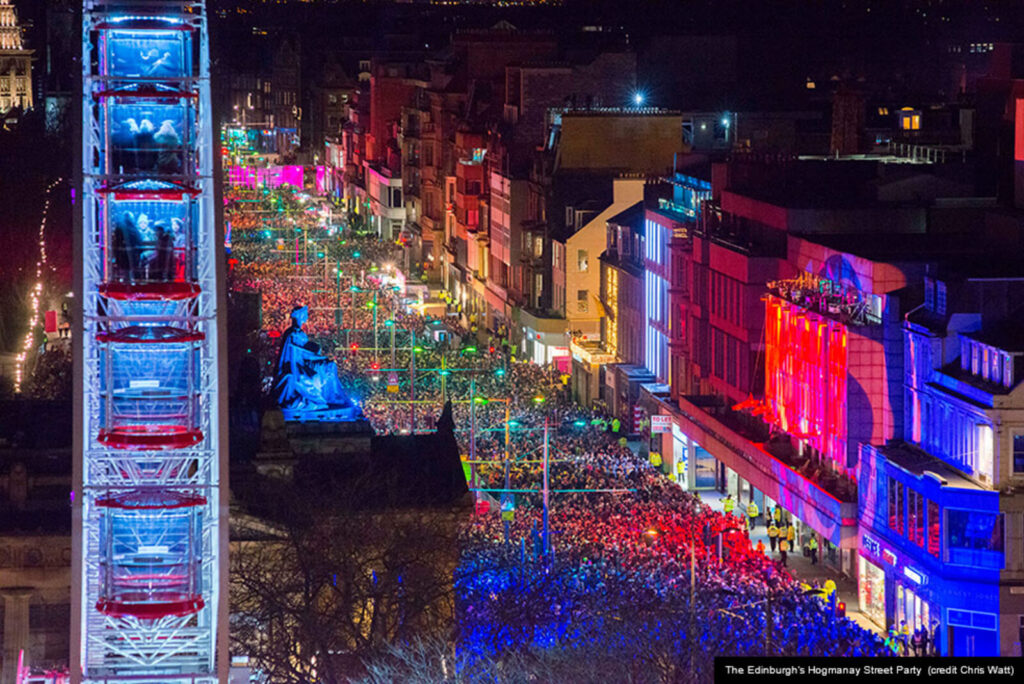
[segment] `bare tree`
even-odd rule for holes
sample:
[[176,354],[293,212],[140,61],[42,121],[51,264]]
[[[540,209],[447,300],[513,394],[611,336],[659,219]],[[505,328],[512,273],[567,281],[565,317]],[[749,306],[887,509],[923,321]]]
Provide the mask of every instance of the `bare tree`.
[[237,518],[231,560],[232,648],[251,657],[274,684],[344,681],[362,670],[361,658],[379,651],[391,643],[429,636],[449,637],[453,628],[454,610],[453,576],[457,559],[458,510],[443,509],[389,510],[352,509],[344,504],[356,498],[337,491],[330,501],[281,483],[263,491],[269,504],[259,520]]

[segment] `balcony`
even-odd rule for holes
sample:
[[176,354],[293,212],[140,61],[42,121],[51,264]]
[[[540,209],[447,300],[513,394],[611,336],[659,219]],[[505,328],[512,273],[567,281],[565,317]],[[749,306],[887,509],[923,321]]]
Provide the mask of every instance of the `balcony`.
[[765,424],[758,419],[738,413],[720,398],[701,395],[680,397],[677,402],[660,397],[653,398],[673,415],[683,432],[742,477],[807,523],[832,543],[843,548],[855,548],[857,543],[857,490],[854,482],[818,466],[816,461],[799,456],[786,437],[773,438]]

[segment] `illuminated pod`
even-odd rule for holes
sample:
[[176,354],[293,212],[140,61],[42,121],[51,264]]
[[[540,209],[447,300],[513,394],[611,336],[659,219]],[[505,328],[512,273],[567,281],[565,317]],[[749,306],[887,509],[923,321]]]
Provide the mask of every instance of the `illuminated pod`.
[[226,527],[220,513],[226,485],[222,395],[219,390],[223,356],[219,353],[222,250],[215,221],[207,33],[203,0],[85,0],[83,18],[83,92],[81,210],[75,250],[81,269],[75,300],[81,304],[74,334],[79,375],[75,396],[74,558],[71,678],[76,682],[146,682],[208,684],[226,680]]

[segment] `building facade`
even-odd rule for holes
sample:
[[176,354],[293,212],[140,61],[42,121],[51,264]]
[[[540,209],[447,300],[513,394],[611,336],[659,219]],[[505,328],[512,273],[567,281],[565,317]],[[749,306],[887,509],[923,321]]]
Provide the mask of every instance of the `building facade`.
[[19,24],[15,7],[11,4],[11,0],[0,0],[0,115],[13,108],[32,109],[34,105],[34,99],[32,83],[32,63],[34,51],[25,48],[23,43],[22,28]]

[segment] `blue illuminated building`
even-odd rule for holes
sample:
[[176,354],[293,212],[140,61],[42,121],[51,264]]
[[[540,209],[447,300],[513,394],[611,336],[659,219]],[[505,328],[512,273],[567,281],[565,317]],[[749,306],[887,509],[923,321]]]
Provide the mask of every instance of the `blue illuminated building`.
[[924,624],[934,634],[939,651],[947,655],[1020,655],[1021,632],[1024,627],[1024,593],[1019,586],[1024,578],[1024,558],[1020,526],[1024,519],[1024,496],[1016,492],[1024,478],[1024,332],[1009,305],[1024,298],[1024,289],[1015,279],[925,278],[925,302],[907,314],[904,326],[904,384],[905,442],[862,447],[859,468],[859,592],[862,612],[882,626],[900,628],[905,621],[911,631]]
[[[681,334],[681,296],[686,286],[687,275],[681,266],[684,258],[683,253],[692,247],[689,237],[693,227],[698,220],[703,202],[711,198],[711,186],[709,181],[677,171],[668,181],[672,194],[671,199],[659,198],[656,207],[648,205],[645,213],[644,232],[644,289],[646,310],[644,350],[644,365],[657,379],[659,383],[668,383],[673,375],[673,367],[679,369],[682,365],[671,357],[679,355],[683,341]],[[673,341],[673,331],[678,333]]]

